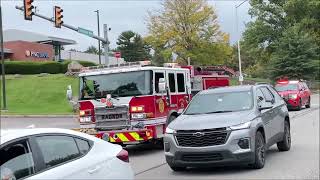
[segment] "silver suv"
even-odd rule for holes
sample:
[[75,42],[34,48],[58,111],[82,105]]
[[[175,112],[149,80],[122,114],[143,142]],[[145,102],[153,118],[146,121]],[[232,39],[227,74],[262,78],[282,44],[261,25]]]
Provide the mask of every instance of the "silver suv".
[[276,143],[278,147],[279,151],[288,151],[291,145],[290,126],[289,114],[285,102],[271,86],[267,85],[257,85],[253,86],[237,86],[212,89],[200,92],[193,99],[183,113],[171,122],[169,122],[164,139],[164,146],[166,161],[173,171],[180,171],[190,167],[198,167],[211,165],[218,166],[245,164],[258,169],[263,168],[265,163],[265,151],[272,145]]

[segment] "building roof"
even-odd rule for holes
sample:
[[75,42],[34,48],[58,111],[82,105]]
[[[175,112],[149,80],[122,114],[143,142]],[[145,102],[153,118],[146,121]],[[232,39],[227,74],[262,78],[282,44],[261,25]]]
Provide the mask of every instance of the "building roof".
[[4,42],[12,41],[16,41],[20,40],[23,41],[36,42],[45,44],[56,45],[71,45],[76,44],[76,41],[69,39],[62,38],[58,37],[49,36],[33,32],[26,31],[22,30],[12,29],[7,29],[9,30],[4,30]]

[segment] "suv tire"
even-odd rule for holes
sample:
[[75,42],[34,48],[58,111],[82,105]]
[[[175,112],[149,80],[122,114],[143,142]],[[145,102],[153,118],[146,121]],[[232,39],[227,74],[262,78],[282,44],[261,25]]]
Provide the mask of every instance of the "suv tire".
[[256,132],[255,143],[255,160],[253,165],[251,166],[255,169],[260,169],[264,167],[265,163],[265,154],[266,150],[265,145],[265,140],[261,132],[259,131]]
[[277,143],[277,148],[278,146],[279,151],[289,151],[291,147],[291,142],[290,127],[288,122],[286,121],[285,120],[284,126],[284,130],[283,141]]
[[308,102],[305,106],[306,108],[310,108],[311,106],[311,98],[309,96],[308,101]]

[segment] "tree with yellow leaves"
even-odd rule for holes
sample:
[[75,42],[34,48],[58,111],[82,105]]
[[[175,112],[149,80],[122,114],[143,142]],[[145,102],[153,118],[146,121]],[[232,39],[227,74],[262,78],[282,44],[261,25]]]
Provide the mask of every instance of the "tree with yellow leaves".
[[149,17],[148,26],[149,34],[145,39],[146,42],[151,45],[158,55],[164,55],[165,61],[170,61],[171,54],[176,54],[178,62],[186,65],[188,58],[190,58],[192,64],[202,65],[223,64],[231,58],[232,50],[229,44],[229,35],[220,31],[220,27],[218,23],[217,16],[213,7],[207,4],[206,0],[164,0],[161,5],[162,9],[155,12],[149,12]]

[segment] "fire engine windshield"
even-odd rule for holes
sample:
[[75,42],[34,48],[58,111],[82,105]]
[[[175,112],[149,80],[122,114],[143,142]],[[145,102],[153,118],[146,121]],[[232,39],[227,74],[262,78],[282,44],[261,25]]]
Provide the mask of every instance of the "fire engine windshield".
[[205,114],[218,113],[231,112],[247,110],[252,109],[253,105],[253,99],[252,92],[250,91],[241,91],[239,92],[218,93],[200,94],[196,95],[190,103],[188,107],[185,112],[186,115]]
[[148,95],[152,94],[152,75],[151,71],[137,71],[133,72],[126,72],[111,74],[97,75],[81,77],[80,80],[80,89],[81,99],[94,99],[105,98],[109,93],[113,97],[139,96],[140,95]]

